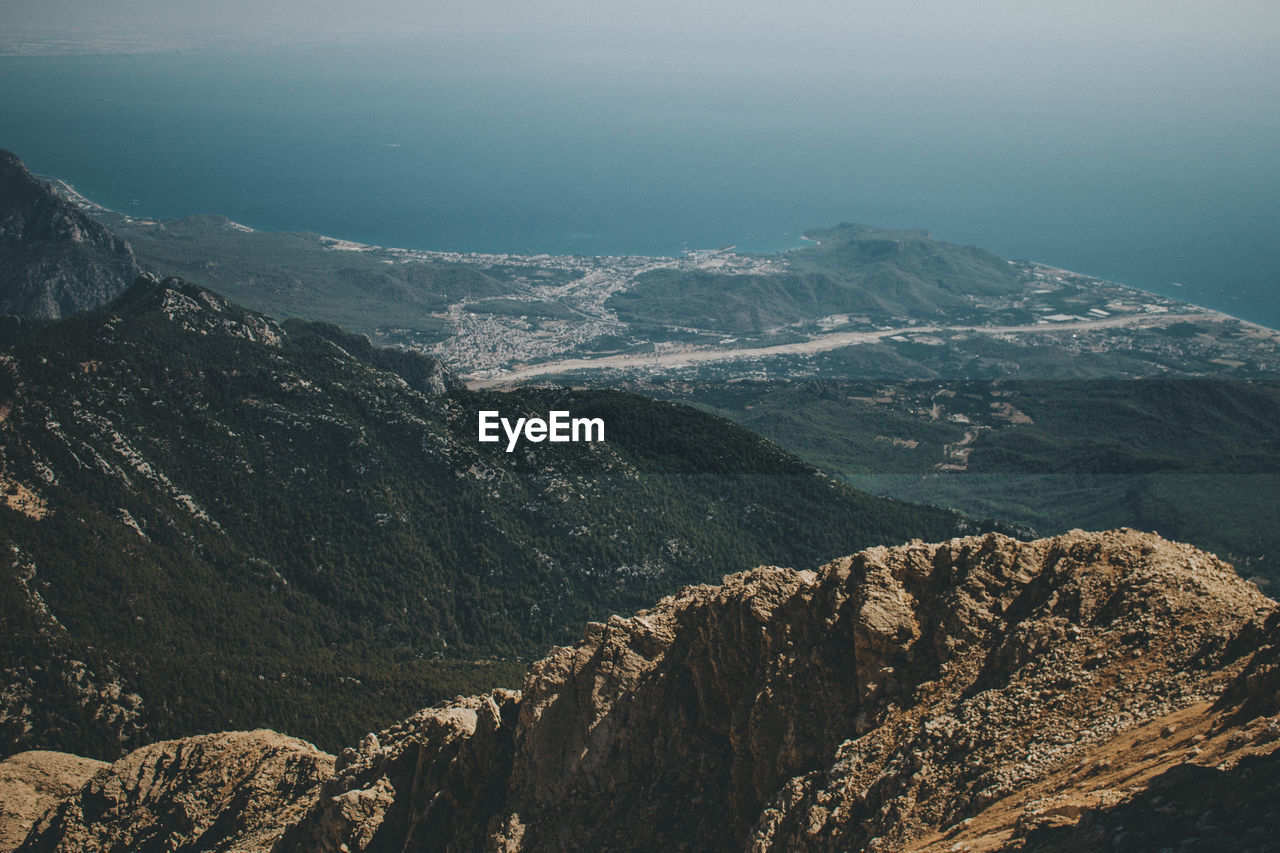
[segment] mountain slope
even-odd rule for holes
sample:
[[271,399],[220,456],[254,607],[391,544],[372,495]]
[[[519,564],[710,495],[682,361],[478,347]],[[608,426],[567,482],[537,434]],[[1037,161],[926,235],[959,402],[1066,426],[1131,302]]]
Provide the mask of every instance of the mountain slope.
[[[691,409],[616,392],[529,391],[512,394],[466,392],[431,358],[379,350],[333,326],[273,321],[184,282],[141,279],[108,310],[55,323],[19,342],[0,362],[5,507],[0,507],[5,665],[0,721],[5,751],[38,746],[114,757],[122,747],[197,731],[269,725],[332,748],[368,728],[447,696],[517,681],[525,659],[576,633],[583,620],[631,610],[676,587],[764,561],[807,566],[867,544],[952,535],[960,522],[954,514],[866,496],[831,480],[739,427]],[[605,420],[607,441],[593,444],[526,444],[514,453],[476,440],[477,412],[494,408],[510,419],[562,409]]]
[[695,383],[690,382],[636,383],[634,389],[697,405],[730,418],[859,488],[905,500],[952,507],[974,517],[994,517],[1050,535],[1076,528],[1104,529],[1126,525],[1153,530],[1223,556],[1243,575],[1280,583],[1280,532],[1274,509],[1280,502],[1280,384],[1272,378],[1247,380],[1164,376],[1138,380],[850,381]]
[[128,244],[53,192],[48,185],[32,176],[14,153],[0,150],[0,314],[50,320],[105,304],[126,288],[140,272]]
[[280,318],[293,317],[334,322],[371,335],[391,327],[430,337],[443,334],[446,325],[440,314],[453,302],[505,295],[512,290],[508,277],[497,271],[457,262],[388,263],[363,251],[344,251],[335,247],[341,244],[314,234],[256,231],[217,215],[195,215],[165,222],[141,221],[99,209],[95,216],[110,229],[128,238],[144,268],[198,282],[241,304]]
[[[996,535],[864,551],[809,573],[766,567],[726,577],[722,585],[689,587],[631,618],[591,624],[577,645],[556,649],[532,668],[521,692],[501,690],[427,709],[343,752],[321,788],[279,786],[251,809],[226,797],[216,760],[191,759],[165,779],[190,778],[190,785],[162,785],[103,814],[97,792],[129,787],[149,749],[123,760],[47,813],[21,850],[112,850],[98,842],[183,804],[199,826],[252,824],[273,840],[244,850],[367,853],[396,850],[925,850],[1272,849],[1280,822],[1272,805],[1280,732],[1280,610],[1208,553],[1123,529],[1021,543]],[[205,850],[196,832],[176,827],[170,841],[182,849]],[[274,824],[260,815],[264,801],[277,809]],[[205,756],[202,738],[191,740],[191,755]],[[187,754],[181,744],[164,744],[167,754]]]
[[623,321],[653,324],[671,324],[738,333],[748,333],[841,313],[866,314],[880,321],[892,317],[965,319],[974,309],[976,298],[1015,293],[1026,288],[1008,262],[984,250],[933,240],[926,231],[885,229],[849,224],[806,232],[816,245],[778,256],[784,272],[748,275],[684,269],[656,270],[637,277],[632,287],[611,297],[609,304]]

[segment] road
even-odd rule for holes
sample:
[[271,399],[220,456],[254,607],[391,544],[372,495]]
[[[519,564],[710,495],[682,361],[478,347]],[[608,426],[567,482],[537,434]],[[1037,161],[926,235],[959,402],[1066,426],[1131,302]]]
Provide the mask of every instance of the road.
[[822,334],[805,341],[761,347],[720,348],[716,347],[696,348],[650,353],[633,353],[587,358],[567,359],[536,364],[484,378],[466,378],[470,388],[484,388],[518,383],[540,376],[560,374],[578,370],[667,368],[702,363],[755,359],[787,355],[806,355],[855,345],[873,343],[898,335],[912,335],[945,332],[975,332],[989,335],[1055,333],[1066,331],[1086,331],[1109,328],[1149,328],[1165,326],[1184,320],[1227,320],[1227,316],[1208,311],[1191,312],[1145,313],[1054,323],[1001,326],[979,325],[919,325],[877,330]]

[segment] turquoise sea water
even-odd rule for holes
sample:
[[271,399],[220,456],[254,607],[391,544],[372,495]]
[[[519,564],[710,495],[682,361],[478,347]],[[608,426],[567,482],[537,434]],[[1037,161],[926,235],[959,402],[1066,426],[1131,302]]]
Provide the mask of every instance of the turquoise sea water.
[[744,250],[771,251],[799,246],[801,230],[845,221],[929,229],[938,237],[1121,281],[1280,328],[1280,111],[1226,97],[1133,101],[934,84],[909,76],[825,75],[819,66],[792,73],[785,68],[573,52],[529,53],[517,42],[489,39],[324,50],[112,56],[0,57],[0,146],[14,150],[36,172],[65,178],[97,202],[135,214],[165,218],[216,212],[261,229],[308,230],[381,245],[472,251],[666,254],[733,244]]

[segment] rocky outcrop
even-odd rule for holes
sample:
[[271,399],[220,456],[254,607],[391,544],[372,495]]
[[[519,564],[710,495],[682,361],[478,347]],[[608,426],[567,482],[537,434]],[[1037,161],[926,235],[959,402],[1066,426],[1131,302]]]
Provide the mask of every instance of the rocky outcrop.
[[341,851],[435,849],[446,843],[476,848],[492,820],[502,811],[513,757],[513,734],[518,726],[519,692],[500,690],[482,697],[461,698],[449,705],[423,711],[382,733],[367,735],[357,749],[347,749],[338,758],[334,773],[306,818],[290,828],[276,850]]
[[[178,825],[244,826],[236,848],[291,853],[426,850],[909,850],[913,851],[1155,849],[1197,839],[1233,840],[1234,849],[1264,849],[1280,823],[1265,794],[1276,779],[1280,724],[1277,670],[1280,622],[1275,605],[1210,554],[1124,529],[1023,543],[997,535],[868,550],[811,572],[766,567],[726,577],[721,585],[689,587],[630,618],[590,624],[577,646],[558,648],[533,667],[521,692],[500,691],[428,709],[344,752],[322,785],[323,760],[309,757],[304,781],[261,783],[243,797],[204,739],[163,744],[130,755],[47,815],[23,850],[104,850],[169,837],[170,849],[227,850],[228,833],[167,835]],[[262,744],[246,743],[229,752],[232,780],[261,758]],[[190,772],[169,771],[195,748],[206,750]],[[1210,804],[1201,797],[1204,785],[1218,786]]]
[[285,333],[276,321],[233,304],[217,294],[181,279],[171,277],[163,280],[151,273],[143,273],[112,304],[111,309],[120,314],[144,315],[150,313],[161,315],[174,326],[189,334],[205,336],[213,335],[256,343],[279,348]]
[[138,750],[99,771],[77,792],[44,815],[19,850],[27,851],[113,851],[139,853],[150,851],[232,851],[252,853],[269,851],[281,832],[314,800],[321,781],[331,774],[333,758],[306,743],[265,730],[208,735],[158,743]]
[[[282,840],[280,850],[400,850],[406,839],[419,839],[411,849],[471,850],[653,849],[882,850],[907,848],[1057,778],[1132,731],[1214,699],[1241,672],[1274,605],[1212,556],[1144,534],[1124,532],[1077,534],[1026,544],[997,536],[874,549],[830,564],[817,573],[765,568],[727,577],[721,586],[690,588],[631,618],[590,625],[578,646],[558,649],[534,667],[519,698],[507,693],[428,710],[346,755],[313,811]],[[1079,772],[1102,772],[1112,766],[1099,757]]]
[[54,192],[46,183],[32,176],[14,153],[0,150],[0,314],[27,318],[54,319],[107,303],[125,289],[140,272],[129,245]]
[[0,853],[10,853],[23,841],[31,827],[48,809],[80,789],[94,774],[107,765],[103,762],[58,752],[34,750],[16,754],[0,762]]
[[1183,850],[1280,851],[1280,811],[1274,802],[1280,783],[1280,612],[1272,611],[1262,641],[1244,669],[1214,703],[1196,703],[1129,730],[1094,747],[1040,781],[938,833],[917,839],[906,848],[914,853],[974,850],[1010,850],[1070,853],[1092,853],[1099,850]]

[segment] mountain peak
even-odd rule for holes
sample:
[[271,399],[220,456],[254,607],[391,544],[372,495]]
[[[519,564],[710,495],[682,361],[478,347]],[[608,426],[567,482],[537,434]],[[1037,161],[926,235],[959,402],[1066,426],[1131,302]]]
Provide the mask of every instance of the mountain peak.
[[817,242],[877,239],[923,241],[932,239],[929,231],[925,229],[894,229],[857,223],[842,222],[837,225],[825,228],[808,229],[804,233],[806,237]]
[[106,303],[125,288],[140,272],[129,245],[52,191],[48,184],[32,175],[18,157],[8,150],[0,153],[0,314],[42,319],[54,319]]
[[110,311],[116,315],[139,316],[156,313],[186,330],[200,334],[221,334],[279,347],[285,333],[279,323],[265,316],[240,307],[213,292],[179,278],[171,277],[162,280],[150,273],[142,273],[110,306]]

